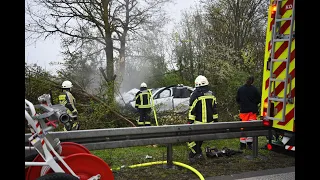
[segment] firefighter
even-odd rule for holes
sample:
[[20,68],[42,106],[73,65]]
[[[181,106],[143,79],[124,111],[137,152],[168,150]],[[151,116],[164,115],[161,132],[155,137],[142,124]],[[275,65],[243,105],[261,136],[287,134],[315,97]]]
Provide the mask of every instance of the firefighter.
[[[241,121],[245,122],[246,121],[257,120],[258,106],[260,104],[261,100],[261,96],[257,89],[253,84],[254,80],[254,76],[250,76],[246,79],[246,83],[239,88],[238,88],[236,97],[236,101],[240,106],[239,116],[241,120]],[[253,138],[251,137],[240,137],[240,150],[244,149],[249,148],[247,149],[252,149],[252,144]]]
[[152,94],[150,90],[147,89],[147,84],[143,82],[140,86],[140,91],[137,92],[135,96],[135,106],[137,109],[139,113],[140,117],[138,121],[138,125],[139,127],[144,126],[151,126],[151,120],[150,116],[152,104],[151,106],[151,98]]
[[71,93],[71,89],[73,86],[71,82],[69,81],[64,81],[62,84],[62,94],[58,96],[59,102],[59,103],[63,105],[68,109],[67,112],[70,116],[71,117],[72,117],[70,121],[65,124],[64,125],[64,131],[79,130],[80,126],[78,121],[77,120],[78,111],[77,110],[75,106],[76,101],[72,94]]
[[[217,103],[216,98],[213,93],[214,92],[210,91],[208,86],[209,82],[205,76],[199,75],[195,80],[195,89],[191,95],[189,102],[190,110],[189,108],[188,120],[187,124],[200,124],[218,122],[218,118]],[[198,160],[204,159],[201,148],[203,141],[196,141],[194,142],[188,142],[188,147],[191,151],[189,153],[189,161],[192,163]]]

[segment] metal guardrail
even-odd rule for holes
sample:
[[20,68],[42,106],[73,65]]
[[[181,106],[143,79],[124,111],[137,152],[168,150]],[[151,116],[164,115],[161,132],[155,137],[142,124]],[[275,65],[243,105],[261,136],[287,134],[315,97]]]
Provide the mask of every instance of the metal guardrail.
[[[162,144],[167,145],[167,162],[172,162],[172,144],[177,143],[201,140],[229,139],[233,138],[246,137],[250,136],[254,138],[253,143],[253,157],[256,157],[258,152],[258,136],[266,136],[268,132],[266,127],[264,127],[261,120],[254,120],[256,121],[244,122],[221,122],[206,124],[193,124],[169,125],[145,127],[131,127],[119,128],[97,129],[72,131],[54,132],[49,132],[53,138],[58,138],[62,142],[75,142],[83,145],[90,150],[96,150],[114,148],[119,148],[137,146],[156,144]],[[29,142],[28,138],[32,135],[29,133],[25,135],[25,145],[29,146]],[[26,153],[31,150],[26,148]]]

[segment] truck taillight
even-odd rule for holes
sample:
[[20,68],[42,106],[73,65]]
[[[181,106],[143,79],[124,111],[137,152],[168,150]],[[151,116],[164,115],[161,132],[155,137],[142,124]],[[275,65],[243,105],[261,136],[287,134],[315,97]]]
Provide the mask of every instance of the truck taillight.
[[276,5],[272,5],[271,10],[271,18],[275,18],[276,11],[277,9]]
[[272,146],[269,142],[267,145],[267,149],[270,150],[272,150],[273,147]]
[[272,121],[267,120],[263,120],[263,125],[268,127],[271,126],[272,126]]
[[262,118],[261,118],[263,122],[263,125],[268,127],[272,126],[273,121],[266,118],[267,116],[267,112],[265,111],[264,110],[263,114]]
[[273,125],[273,121],[266,117],[268,117],[268,116],[267,112],[269,107],[270,115],[269,117],[274,117],[274,104],[272,101],[270,104],[270,108],[268,102],[264,102],[263,104],[263,108],[262,115],[260,119],[263,120],[263,124],[264,126],[268,126],[268,127]]

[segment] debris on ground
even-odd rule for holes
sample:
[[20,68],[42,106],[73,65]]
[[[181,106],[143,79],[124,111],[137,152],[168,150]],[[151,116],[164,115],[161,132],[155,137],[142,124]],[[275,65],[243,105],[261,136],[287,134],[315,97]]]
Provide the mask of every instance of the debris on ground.
[[209,158],[213,158],[225,156],[229,157],[236,154],[240,154],[244,152],[240,150],[236,150],[230,149],[226,147],[222,148],[222,149],[220,152],[216,147],[210,148],[211,147],[206,147],[205,152],[206,152],[206,156]]

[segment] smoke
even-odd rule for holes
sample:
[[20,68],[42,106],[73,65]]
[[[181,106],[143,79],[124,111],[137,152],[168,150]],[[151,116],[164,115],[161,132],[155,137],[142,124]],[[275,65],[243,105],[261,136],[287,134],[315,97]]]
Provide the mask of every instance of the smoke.
[[99,70],[95,70],[97,71],[93,71],[90,75],[89,73],[90,82],[86,88],[87,92],[89,92],[91,94],[99,94],[103,91],[101,91],[103,86],[102,85],[104,81],[104,80]]
[[152,78],[160,73],[158,72],[164,73],[163,68],[158,66],[159,62],[164,55],[164,50],[165,42],[162,40],[165,39],[164,34],[156,30],[150,31],[145,31],[143,37],[138,38],[134,41],[128,41],[126,52],[126,59],[125,57],[126,67],[125,74],[121,83],[120,92],[125,92],[131,89],[135,88],[139,88],[141,83],[143,82],[147,83],[149,89],[155,87],[149,87],[150,82],[154,79]]
[[121,93],[126,92],[134,88],[140,88],[140,84],[143,82],[147,83],[147,85],[148,85],[153,76],[152,72],[150,70],[151,68],[150,63],[147,62],[143,60],[132,59],[128,58],[127,60],[126,67],[126,72],[120,87],[120,91]]

